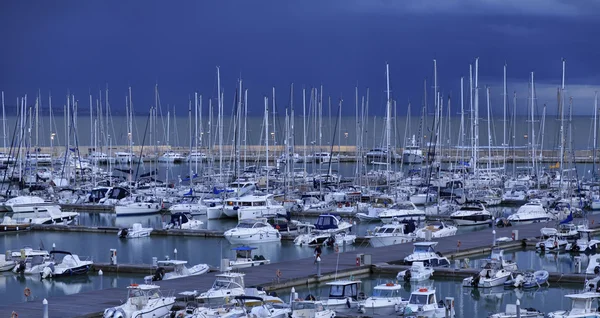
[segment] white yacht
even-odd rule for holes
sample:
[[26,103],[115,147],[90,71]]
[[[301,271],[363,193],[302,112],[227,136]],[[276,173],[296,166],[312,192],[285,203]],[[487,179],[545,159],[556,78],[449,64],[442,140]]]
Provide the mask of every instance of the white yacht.
[[140,223],[133,223],[132,227],[130,228],[123,228],[118,231],[117,236],[120,238],[137,238],[146,237],[150,236],[153,229],[152,227],[146,228]]
[[79,214],[75,212],[62,212],[60,205],[54,202],[48,201],[36,196],[20,196],[7,200],[3,205],[4,209],[9,212],[7,216],[17,223],[22,222],[33,224],[71,224]]
[[487,288],[499,286],[503,286],[506,281],[512,276],[512,272],[502,267],[498,260],[489,260],[483,267],[483,269],[477,274],[471,277],[468,277],[463,280],[462,287],[474,287]]
[[[162,260],[157,262],[158,267],[154,275],[146,276],[143,281],[153,281],[166,280],[190,276],[202,275],[208,272],[210,268],[208,264],[198,264],[191,267],[186,266],[188,262],[183,260]],[[173,272],[166,272],[164,268],[168,266],[173,267]]]
[[103,318],[147,318],[162,317],[168,315],[175,302],[175,297],[168,297],[162,296],[159,289],[160,287],[156,285],[140,284],[132,284],[127,287],[128,293],[128,297],[126,302],[120,306],[108,308],[104,310]]
[[320,163],[324,164],[329,163],[335,163],[339,162],[339,157],[337,156],[332,156],[332,154],[328,152],[318,152],[313,154],[313,158],[316,163]]
[[502,203],[507,204],[521,204],[527,202],[528,198],[527,189],[527,187],[523,186],[516,186],[512,188],[507,190],[506,190],[502,197]]
[[88,155],[88,159],[91,163],[98,164],[114,164],[116,160],[115,159],[114,157],[109,157],[106,153],[94,151]]
[[135,160],[136,162],[136,155],[130,152],[115,152],[115,162],[119,164],[124,164],[133,163]]
[[440,267],[449,266],[450,264],[449,260],[440,253],[435,251],[434,248],[439,242],[417,242],[412,244],[414,245],[413,253],[404,258],[404,262],[411,265],[415,262],[421,262],[427,267]]
[[600,300],[600,293],[594,292],[582,292],[584,293],[564,295],[565,297],[571,299],[572,303],[570,310],[564,310],[547,313],[547,318],[577,318],[581,317],[590,318],[600,318],[600,313],[596,306],[598,300]]
[[[543,313],[533,308],[518,308],[516,304],[507,304],[504,312],[489,315],[488,318],[518,318],[516,317],[525,318],[543,318],[545,317]],[[516,311],[519,310],[519,312]]]
[[507,219],[510,223],[514,225],[519,224],[527,224],[541,222],[546,222],[555,219],[553,215],[548,213],[539,200],[531,200],[531,201],[521,206],[514,214],[510,215]]
[[28,153],[26,156],[26,161],[31,165],[51,165],[52,163],[52,158],[51,154],[39,153]]
[[201,228],[204,224],[201,220],[194,219],[190,213],[177,212],[171,214],[171,219],[169,223],[165,227],[165,229],[176,229],[193,230],[197,230]]
[[482,203],[478,202],[468,202],[461,206],[461,207],[458,211],[451,213],[450,218],[459,226],[464,226],[475,225],[490,224],[492,221],[492,215],[485,207]]
[[439,238],[444,237],[451,236],[455,235],[458,229],[457,227],[443,222],[437,223],[431,223],[421,228],[416,229],[414,232],[417,238],[426,240],[430,238],[427,237],[428,233],[431,233],[431,238]]
[[438,303],[436,297],[436,293],[435,289],[427,288],[419,288],[411,293],[408,303],[404,308],[403,315],[406,317],[417,315],[424,318],[431,318],[454,317],[455,313],[454,302],[448,302]]
[[206,153],[200,152],[192,152],[188,155],[187,160],[189,162],[204,162],[208,160],[208,157]]
[[540,251],[541,252],[555,252],[564,251],[569,241],[555,234],[553,235],[552,235],[546,239],[537,243],[536,244],[536,250]]
[[168,151],[158,158],[158,162],[163,163],[182,163],[186,158],[180,153],[174,152],[172,151]]
[[402,286],[400,284],[396,284],[392,282],[378,285],[374,287],[373,294],[365,300],[359,304],[359,312],[371,316],[394,316],[398,315],[399,310],[405,306],[408,302],[401,297]]
[[294,300],[291,305],[292,312],[290,318],[331,318],[336,316],[335,311],[330,309],[326,309],[322,302],[313,300]]
[[15,162],[15,158],[13,156],[9,156],[8,154],[1,152],[0,153],[0,164],[6,164],[13,163]]
[[230,244],[251,244],[260,243],[281,242],[281,236],[279,231],[269,224],[265,218],[258,219],[242,219],[235,228],[225,231],[224,235]]
[[192,215],[203,215],[207,214],[207,205],[203,203],[200,198],[184,198],[180,203],[174,204],[169,207],[170,214],[179,213],[188,213]]
[[268,195],[248,195],[241,197],[226,199],[222,209],[223,209],[222,213],[231,218],[238,218],[238,220],[274,217],[278,214],[285,214],[286,212],[284,207],[273,199],[275,197],[271,194]]
[[382,222],[387,223],[391,222],[394,219],[401,221],[405,220],[424,221],[426,216],[425,211],[418,209],[415,204],[409,201],[405,201],[396,203],[390,207],[378,213],[378,215]]
[[156,214],[160,212],[162,208],[162,204],[159,202],[154,202],[154,200],[146,198],[142,196],[137,196],[134,202],[128,201],[119,202],[119,204],[115,205],[115,210],[116,216],[124,216],[143,215],[147,215]]
[[423,152],[419,146],[418,145],[416,141],[415,135],[413,135],[411,139],[411,141],[410,145],[405,146],[402,156],[403,156],[403,159],[402,159],[405,164],[420,164],[424,161],[424,157]]
[[370,246],[379,247],[410,242],[415,241],[417,237],[413,234],[416,228],[415,222],[402,222],[394,221],[394,222],[377,227],[373,230],[374,231],[365,237],[369,239]]

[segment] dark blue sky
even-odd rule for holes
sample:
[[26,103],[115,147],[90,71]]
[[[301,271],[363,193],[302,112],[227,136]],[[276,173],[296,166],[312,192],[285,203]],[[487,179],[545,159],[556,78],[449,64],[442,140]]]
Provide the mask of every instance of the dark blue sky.
[[344,96],[346,114],[354,114],[354,86],[358,84],[363,95],[365,87],[370,87],[372,111],[383,115],[385,100],[385,62],[390,62],[393,94],[404,114],[406,101],[421,105],[424,78],[432,79],[432,58],[438,60],[439,86],[444,95],[453,94],[453,107],[458,107],[459,79],[461,75],[468,76],[468,65],[479,56],[481,84],[492,86],[495,108],[499,109],[503,63],[508,63],[509,91],[517,90],[524,106],[529,72],[535,71],[539,97],[538,104],[547,102],[551,111],[555,108],[556,88],[561,76],[561,58],[567,58],[568,95],[573,96],[577,114],[591,113],[591,98],[600,80],[600,1],[538,0],[427,0],[405,1],[390,0],[302,1],[157,1],[146,0],[116,1],[72,0],[50,1],[21,1],[5,0],[0,3],[0,40],[2,44],[0,63],[0,90],[4,90],[8,105],[24,94],[34,95],[39,88],[45,96],[51,90],[55,105],[62,106],[68,89],[84,102],[90,89],[96,96],[99,89],[109,84],[113,109],[123,109],[128,85],[132,85],[134,106],[137,112],[146,113],[153,101],[154,84],[159,83],[162,105],[176,105],[178,114],[186,114],[188,97],[196,91],[207,97],[216,95],[216,65],[221,67],[226,110],[231,108],[237,79],[241,75],[249,91],[251,114],[262,115],[262,95],[270,95],[273,85],[277,90],[278,108],[288,105],[289,84],[293,82],[296,88],[295,104],[300,105],[300,88],[324,85],[325,93],[335,100]]

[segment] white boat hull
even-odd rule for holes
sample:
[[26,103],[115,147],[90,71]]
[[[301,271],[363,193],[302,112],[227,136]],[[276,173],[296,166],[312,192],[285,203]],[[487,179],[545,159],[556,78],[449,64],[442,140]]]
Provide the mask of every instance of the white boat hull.
[[122,206],[118,206],[120,205],[115,206],[115,211],[117,216],[121,216],[144,215],[149,215],[159,213],[161,210],[161,205],[158,203],[133,203],[128,205]]
[[398,244],[413,242],[416,240],[416,236],[410,236],[406,235],[408,236],[371,236],[369,240],[370,245],[373,247],[380,247],[393,245]]

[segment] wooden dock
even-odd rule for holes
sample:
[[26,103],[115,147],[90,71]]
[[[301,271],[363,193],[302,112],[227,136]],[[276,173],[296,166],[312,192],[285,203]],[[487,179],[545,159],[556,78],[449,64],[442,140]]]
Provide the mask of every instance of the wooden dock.
[[[330,253],[322,255],[321,269],[322,277],[316,277],[316,266],[313,258],[293,259],[282,262],[245,269],[247,286],[263,286],[268,290],[285,289],[302,284],[315,283],[351,275],[368,275],[372,270],[372,264],[379,266],[400,262],[403,258],[411,253],[413,248],[412,244],[401,244],[392,246],[377,248],[361,248],[347,253],[341,248],[340,253]],[[126,290],[122,288],[110,288],[65,296],[49,297],[49,317],[100,317],[105,308],[120,305],[126,294]],[[450,258],[464,257],[476,253],[488,253],[493,242],[492,228],[480,231],[463,233],[454,236],[435,240],[439,242],[436,249]],[[206,291],[211,287],[214,280],[214,272],[203,275],[159,282],[158,284],[165,293],[173,292],[178,293],[185,291]],[[495,229],[497,238],[504,237],[511,237],[512,230],[518,230],[518,242],[513,241],[499,244],[501,248],[513,248],[521,244],[527,244],[522,239],[530,239],[535,240],[540,234],[540,228],[555,225],[553,224],[539,223]],[[18,303],[0,306],[0,316],[7,317],[14,311],[18,313],[19,317],[40,317],[42,312],[42,300],[36,302]],[[371,264],[366,264],[357,266],[357,254],[364,254],[371,255]],[[589,219],[593,227],[597,227],[600,222],[600,215],[591,215]],[[276,275],[277,270],[282,271],[279,280]],[[197,252],[202,253],[200,245]]]

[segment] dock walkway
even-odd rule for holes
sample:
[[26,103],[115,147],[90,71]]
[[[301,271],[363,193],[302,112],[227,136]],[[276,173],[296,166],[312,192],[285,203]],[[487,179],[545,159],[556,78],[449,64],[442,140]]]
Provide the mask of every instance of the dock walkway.
[[[335,277],[369,275],[371,271],[371,265],[356,266],[356,255],[362,253],[371,255],[371,264],[398,263],[406,256],[412,253],[413,244],[401,244],[378,248],[365,247],[345,253],[342,247],[339,254],[332,253],[322,256],[321,269],[322,277],[316,278],[316,266],[313,258],[296,259],[241,270],[247,274],[245,278],[246,286],[262,286],[269,290],[281,289],[303,284],[335,279]],[[65,296],[49,297],[49,317],[101,317],[102,313],[106,308],[120,305],[126,297],[126,290],[122,288],[110,288]],[[492,228],[479,231],[463,233],[450,237],[434,240],[440,242],[435,249],[450,258],[460,258],[483,253],[488,254],[493,241]],[[200,292],[208,290],[213,284],[215,272],[203,275],[166,281],[162,281],[157,283],[165,293],[171,291],[177,294],[184,291],[196,291]],[[518,230],[518,242],[500,243],[501,247],[507,248],[520,246],[522,239],[534,239],[540,235],[540,228],[547,226],[554,226],[555,222],[549,223],[538,223],[502,228],[495,228],[497,238],[511,236],[513,230]],[[0,316],[8,318],[13,310],[18,313],[20,318],[29,317],[41,317],[42,309],[42,303],[41,299],[34,302],[18,303],[0,306]],[[591,215],[588,219],[592,228],[596,228],[600,222],[600,215]],[[281,276],[278,283],[276,275],[277,270],[281,270]],[[336,263],[339,256],[339,264],[336,276]]]

